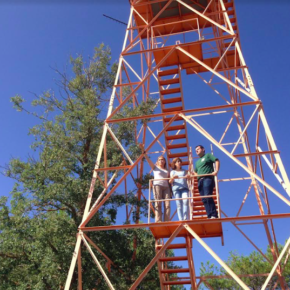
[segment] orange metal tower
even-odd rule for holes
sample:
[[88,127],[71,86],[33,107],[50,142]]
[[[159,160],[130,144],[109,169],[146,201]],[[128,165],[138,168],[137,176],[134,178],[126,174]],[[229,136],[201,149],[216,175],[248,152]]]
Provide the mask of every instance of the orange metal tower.
[[[100,252],[111,263],[109,257],[87,236],[88,232],[109,230],[149,228],[156,239],[156,256],[129,289],[136,289],[150,269],[157,263],[160,277],[160,289],[170,289],[171,285],[186,284],[197,290],[202,283],[208,287],[207,281],[208,277],[197,277],[194,262],[195,253],[192,249],[193,242],[205,249],[228,273],[242,289],[249,289],[241,279],[241,275],[233,272],[206,243],[204,238],[223,238],[222,224],[229,223],[258,251],[268,260],[265,255],[242,227],[258,226],[262,228],[272,253],[273,261],[269,261],[273,267],[271,273],[264,273],[265,281],[261,289],[265,289],[273,275],[278,275],[277,284],[282,289],[288,289],[283,276],[282,258],[289,248],[290,238],[280,254],[278,250],[274,226],[274,219],[289,218],[290,194],[289,181],[264,113],[262,103],[258,97],[241,49],[234,0],[130,0],[131,11],[114,86],[109,105],[103,133],[83,218],[78,234],[74,253],[65,289],[70,289],[71,280],[77,261],[79,274],[79,289],[82,289],[80,245],[84,243],[107,283],[109,289],[118,289],[112,285],[107,273],[98,260],[91,247]],[[155,158],[159,155],[164,155],[169,165],[174,157],[180,157],[192,174],[194,165],[194,159],[190,147],[206,141],[214,145],[222,159],[222,171],[226,178],[215,177],[216,185],[214,196],[220,218],[216,220],[206,219],[205,210],[200,198],[195,177],[189,178],[190,190],[190,219],[186,221],[177,221],[174,214],[169,222],[155,223],[150,216],[154,209],[150,182],[149,191],[139,186],[136,196],[148,202],[148,219],[130,224],[132,209],[127,207],[118,219],[118,225],[108,227],[86,226],[91,219],[118,188],[122,188],[126,194],[130,186],[148,172],[147,158]],[[140,149],[140,154],[133,161],[126,145],[119,141],[114,132],[114,128],[121,122],[135,123],[135,141]],[[110,168],[106,143],[107,136],[113,139],[124,157],[123,162]],[[134,109],[145,104],[154,100],[153,113],[128,117],[124,115],[124,108]],[[179,269],[168,269],[166,265],[168,261],[180,261],[184,260],[187,266]],[[96,180],[100,181],[104,189],[97,198],[92,197]],[[175,257],[165,257],[165,249],[182,249],[186,253],[180,256],[176,250]],[[273,211],[270,202],[278,204]],[[171,279],[171,273],[177,274],[177,278]],[[282,213],[280,208],[286,208],[287,213]],[[182,276],[185,272],[187,277]]]

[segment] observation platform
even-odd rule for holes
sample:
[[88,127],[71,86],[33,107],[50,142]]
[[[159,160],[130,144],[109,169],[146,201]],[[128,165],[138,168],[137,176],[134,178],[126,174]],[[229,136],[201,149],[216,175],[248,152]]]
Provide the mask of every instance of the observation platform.
[[[169,57],[165,61],[164,59],[171,49],[177,45],[168,46],[163,48],[154,49],[153,52],[155,60],[157,66],[162,60],[163,62],[160,68],[177,65],[181,65],[181,69],[186,69],[186,74],[192,74],[210,71],[207,68],[191,58],[189,55],[191,55],[203,63],[207,66],[213,70],[218,63],[216,71],[222,71],[237,68],[241,68],[239,58],[236,57],[234,50],[228,50],[224,58],[227,60],[227,64],[225,67],[219,57],[205,58],[203,54],[202,45],[202,41],[199,41],[184,45],[179,45],[184,52],[177,49],[173,51]],[[221,62],[218,64],[219,61]]]
[[[189,227],[201,238],[205,238],[220,237],[223,235],[222,228],[222,224],[218,219],[212,220],[214,219],[210,219],[211,223],[192,224],[188,224]],[[161,226],[155,227],[151,227],[150,225],[152,225],[156,223],[150,224],[149,224],[149,227],[155,239],[164,238],[169,238],[174,232],[181,223],[186,224],[187,224],[187,221],[178,221],[174,222],[162,222],[157,224]],[[183,237],[190,236],[192,237],[189,233],[184,227],[179,233],[176,237]],[[206,219],[201,219],[202,222]]]
[[[185,69],[187,74],[195,74],[209,71],[213,69],[216,71],[225,71],[235,69],[246,68],[240,65],[240,60],[235,50],[235,41],[233,41],[234,36],[224,31],[219,27],[223,26],[229,30],[228,25],[225,21],[224,13],[226,12],[233,30],[236,35],[238,31],[235,10],[233,0],[224,0],[224,8],[227,10],[223,10],[218,1],[202,0],[196,1],[186,0],[182,0],[183,4],[174,1],[164,9],[168,1],[157,2],[152,0],[140,0],[134,6],[134,18],[137,25],[132,29],[137,29],[143,39],[149,37],[154,46],[147,51],[152,51],[157,65],[161,62],[160,68],[178,65],[181,69]],[[197,39],[184,43],[184,37],[186,32],[193,32],[198,33]],[[166,39],[167,44],[162,47],[158,47],[159,38]],[[175,35],[174,44],[167,42],[167,37]],[[164,10],[155,20],[155,18],[162,9]],[[177,45],[175,40],[180,38]],[[137,52],[129,52],[128,55]],[[173,51],[174,47],[178,48]],[[240,41],[237,37],[236,41]],[[171,51],[170,55],[167,54]],[[199,61],[203,64],[202,66]]]
[[[183,0],[185,6],[175,1],[168,6],[155,21],[151,31],[149,31],[149,36],[152,32],[161,36],[191,31],[193,29],[206,28],[211,27],[211,23],[201,16],[191,10],[190,7],[201,13],[207,8],[205,15],[210,18],[215,17],[218,19],[219,24],[224,25],[223,17],[217,17],[216,9],[213,7],[213,3],[208,7],[210,0],[200,0],[194,3],[189,0]],[[134,17],[139,34],[146,25],[144,21],[145,19],[149,24],[167,3],[166,1],[156,3],[150,3],[154,0],[141,0],[133,6],[137,13],[134,13]],[[227,13],[235,31],[237,27],[234,6],[233,2],[224,0]],[[148,37],[147,30],[141,35],[142,39]]]

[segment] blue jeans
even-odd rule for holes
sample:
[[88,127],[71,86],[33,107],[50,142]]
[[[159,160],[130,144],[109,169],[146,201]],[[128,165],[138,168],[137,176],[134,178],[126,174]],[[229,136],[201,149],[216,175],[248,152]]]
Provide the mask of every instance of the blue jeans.
[[[179,220],[187,220],[188,218],[188,199],[183,199],[185,200],[176,200],[177,210],[177,212]],[[183,188],[181,189],[177,189],[173,190],[173,192],[174,198],[188,198],[188,190],[187,188]]]
[[[199,192],[201,196],[208,196],[213,194],[213,190],[215,186],[214,179],[210,177],[205,177],[198,180],[198,186]],[[217,217],[219,217],[218,216],[213,198],[202,198],[202,201],[205,207],[208,218],[211,218],[212,216]]]

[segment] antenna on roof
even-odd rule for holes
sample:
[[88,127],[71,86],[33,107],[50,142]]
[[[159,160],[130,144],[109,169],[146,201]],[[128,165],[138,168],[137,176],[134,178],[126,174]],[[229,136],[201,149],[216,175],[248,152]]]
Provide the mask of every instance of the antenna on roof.
[[108,18],[117,22],[121,24],[123,24],[127,26],[127,23],[121,21],[111,17],[104,14],[102,15],[107,18]]

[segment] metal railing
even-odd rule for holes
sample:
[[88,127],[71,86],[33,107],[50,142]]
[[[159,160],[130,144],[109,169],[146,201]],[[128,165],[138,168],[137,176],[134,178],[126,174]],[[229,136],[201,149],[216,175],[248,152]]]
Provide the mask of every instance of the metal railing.
[[[169,180],[173,178],[152,179],[149,180],[149,188],[148,209],[148,224],[150,223],[151,213],[151,205],[155,211],[156,206],[152,205],[152,203],[158,202],[171,201],[182,200],[186,200],[186,199],[191,201],[204,199],[205,198],[212,198],[216,197],[217,201],[217,206],[218,216],[220,217],[221,215],[220,204],[219,189],[217,175],[207,174],[200,175],[190,174],[190,176],[178,177],[172,179],[188,179],[189,181],[189,197],[185,198],[181,198],[159,199],[151,199],[151,190],[154,186],[153,181],[158,181]],[[199,177],[205,177],[207,176],[214,176],[215,187],[216,189],[216,194],[209,195],[205,196],[193,196],[194,188],[194,182],[192,182],[193,179]],[[189,215],[190,215],[189,219],[192,219],[192,210],[193,212],[192,204],[193,203],[189,202]],[[176,212],[175,210],[175,212],[170,219],[171,221],[174,216],[175,216]]]

